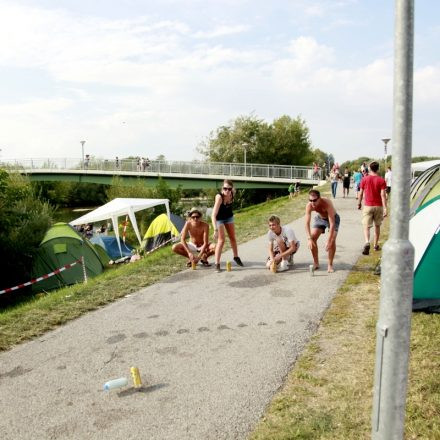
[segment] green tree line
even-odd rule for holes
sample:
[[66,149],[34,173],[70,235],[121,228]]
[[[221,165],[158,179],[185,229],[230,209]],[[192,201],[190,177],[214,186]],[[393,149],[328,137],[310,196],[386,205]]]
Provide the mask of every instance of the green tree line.
[[282,116],[269,123],[252,114],[247,116],[239,116],[228,124],[220,126],[198,145],[198,151],[207,159],[214,162],[244,162],[245,154],[247,163],[291,165],[300,165],[309,166],[316,162],[320,164],[327,163],[330,155],[317,148],[313,148],[308,127],[305,120],[299,116],[293,118],[287,115]]

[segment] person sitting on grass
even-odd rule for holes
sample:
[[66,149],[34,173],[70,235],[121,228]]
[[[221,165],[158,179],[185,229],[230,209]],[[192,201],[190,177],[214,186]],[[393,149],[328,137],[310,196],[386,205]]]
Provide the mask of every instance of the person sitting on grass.
[[[202,216],[201,211],[193,207],[188,214],[188,219],[181,232],[181,241],[172,247],[172,251],[184,257],[188,258],[187,267],[191,267],[192,263],[196,264],[200,261],[203,266],[208,267],[212,265],[208,262],[208,257],[214,254],[216,245],[209,243],[209,225],[201,220]],[[186,242],[186,238],[189,233],[190,241]]]
[[293,267],[293,256],[298,250],[300,243],[297,239],[293,230],[288,226],[282,226],[279,216],[273,215],[268,220],[269,231],[267,237],[268,237],[269,245],[268,250],[269,254],[266,265],[269,270],[273,264],[277,264],[277,270],[281,272],[287,270],[289,265]]

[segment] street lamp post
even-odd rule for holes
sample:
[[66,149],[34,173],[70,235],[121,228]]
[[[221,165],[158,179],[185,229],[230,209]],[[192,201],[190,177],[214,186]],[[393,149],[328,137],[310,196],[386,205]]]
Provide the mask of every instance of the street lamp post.
[[82,169],[84,169],[84,145],[86,141],[82,140],[84,141],[80,141],[82,148]]
[[243,143],[242,145],[244,149],[244,175],[247,176],[247,163],[246,159],[248,143]]
[[388,142],[392,139],[388,138],[383,138],[382,140],[384,143],[384,158],[385,166],[385,170],[386,172],[387,162],[387,146]]

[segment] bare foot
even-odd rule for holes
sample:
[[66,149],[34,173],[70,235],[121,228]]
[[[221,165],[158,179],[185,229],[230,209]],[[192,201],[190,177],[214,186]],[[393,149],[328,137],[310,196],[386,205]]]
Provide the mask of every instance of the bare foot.
[[328,273],[333,273],[334,271],[333,266],[328,266]]

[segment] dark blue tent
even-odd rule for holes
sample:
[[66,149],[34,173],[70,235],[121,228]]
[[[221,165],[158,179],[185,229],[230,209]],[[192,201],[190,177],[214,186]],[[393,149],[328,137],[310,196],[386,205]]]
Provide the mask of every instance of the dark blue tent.
[[[111,259],[115,260],[121,258],[121,253],[120,253],[116,237],[103,235],[94,236],[90,240],[91,243],[101,246],[105,251]],[[121,248],[122,252],[122,256],[131,256],[133,248],[129,244],[125,243],[120,239]]]

